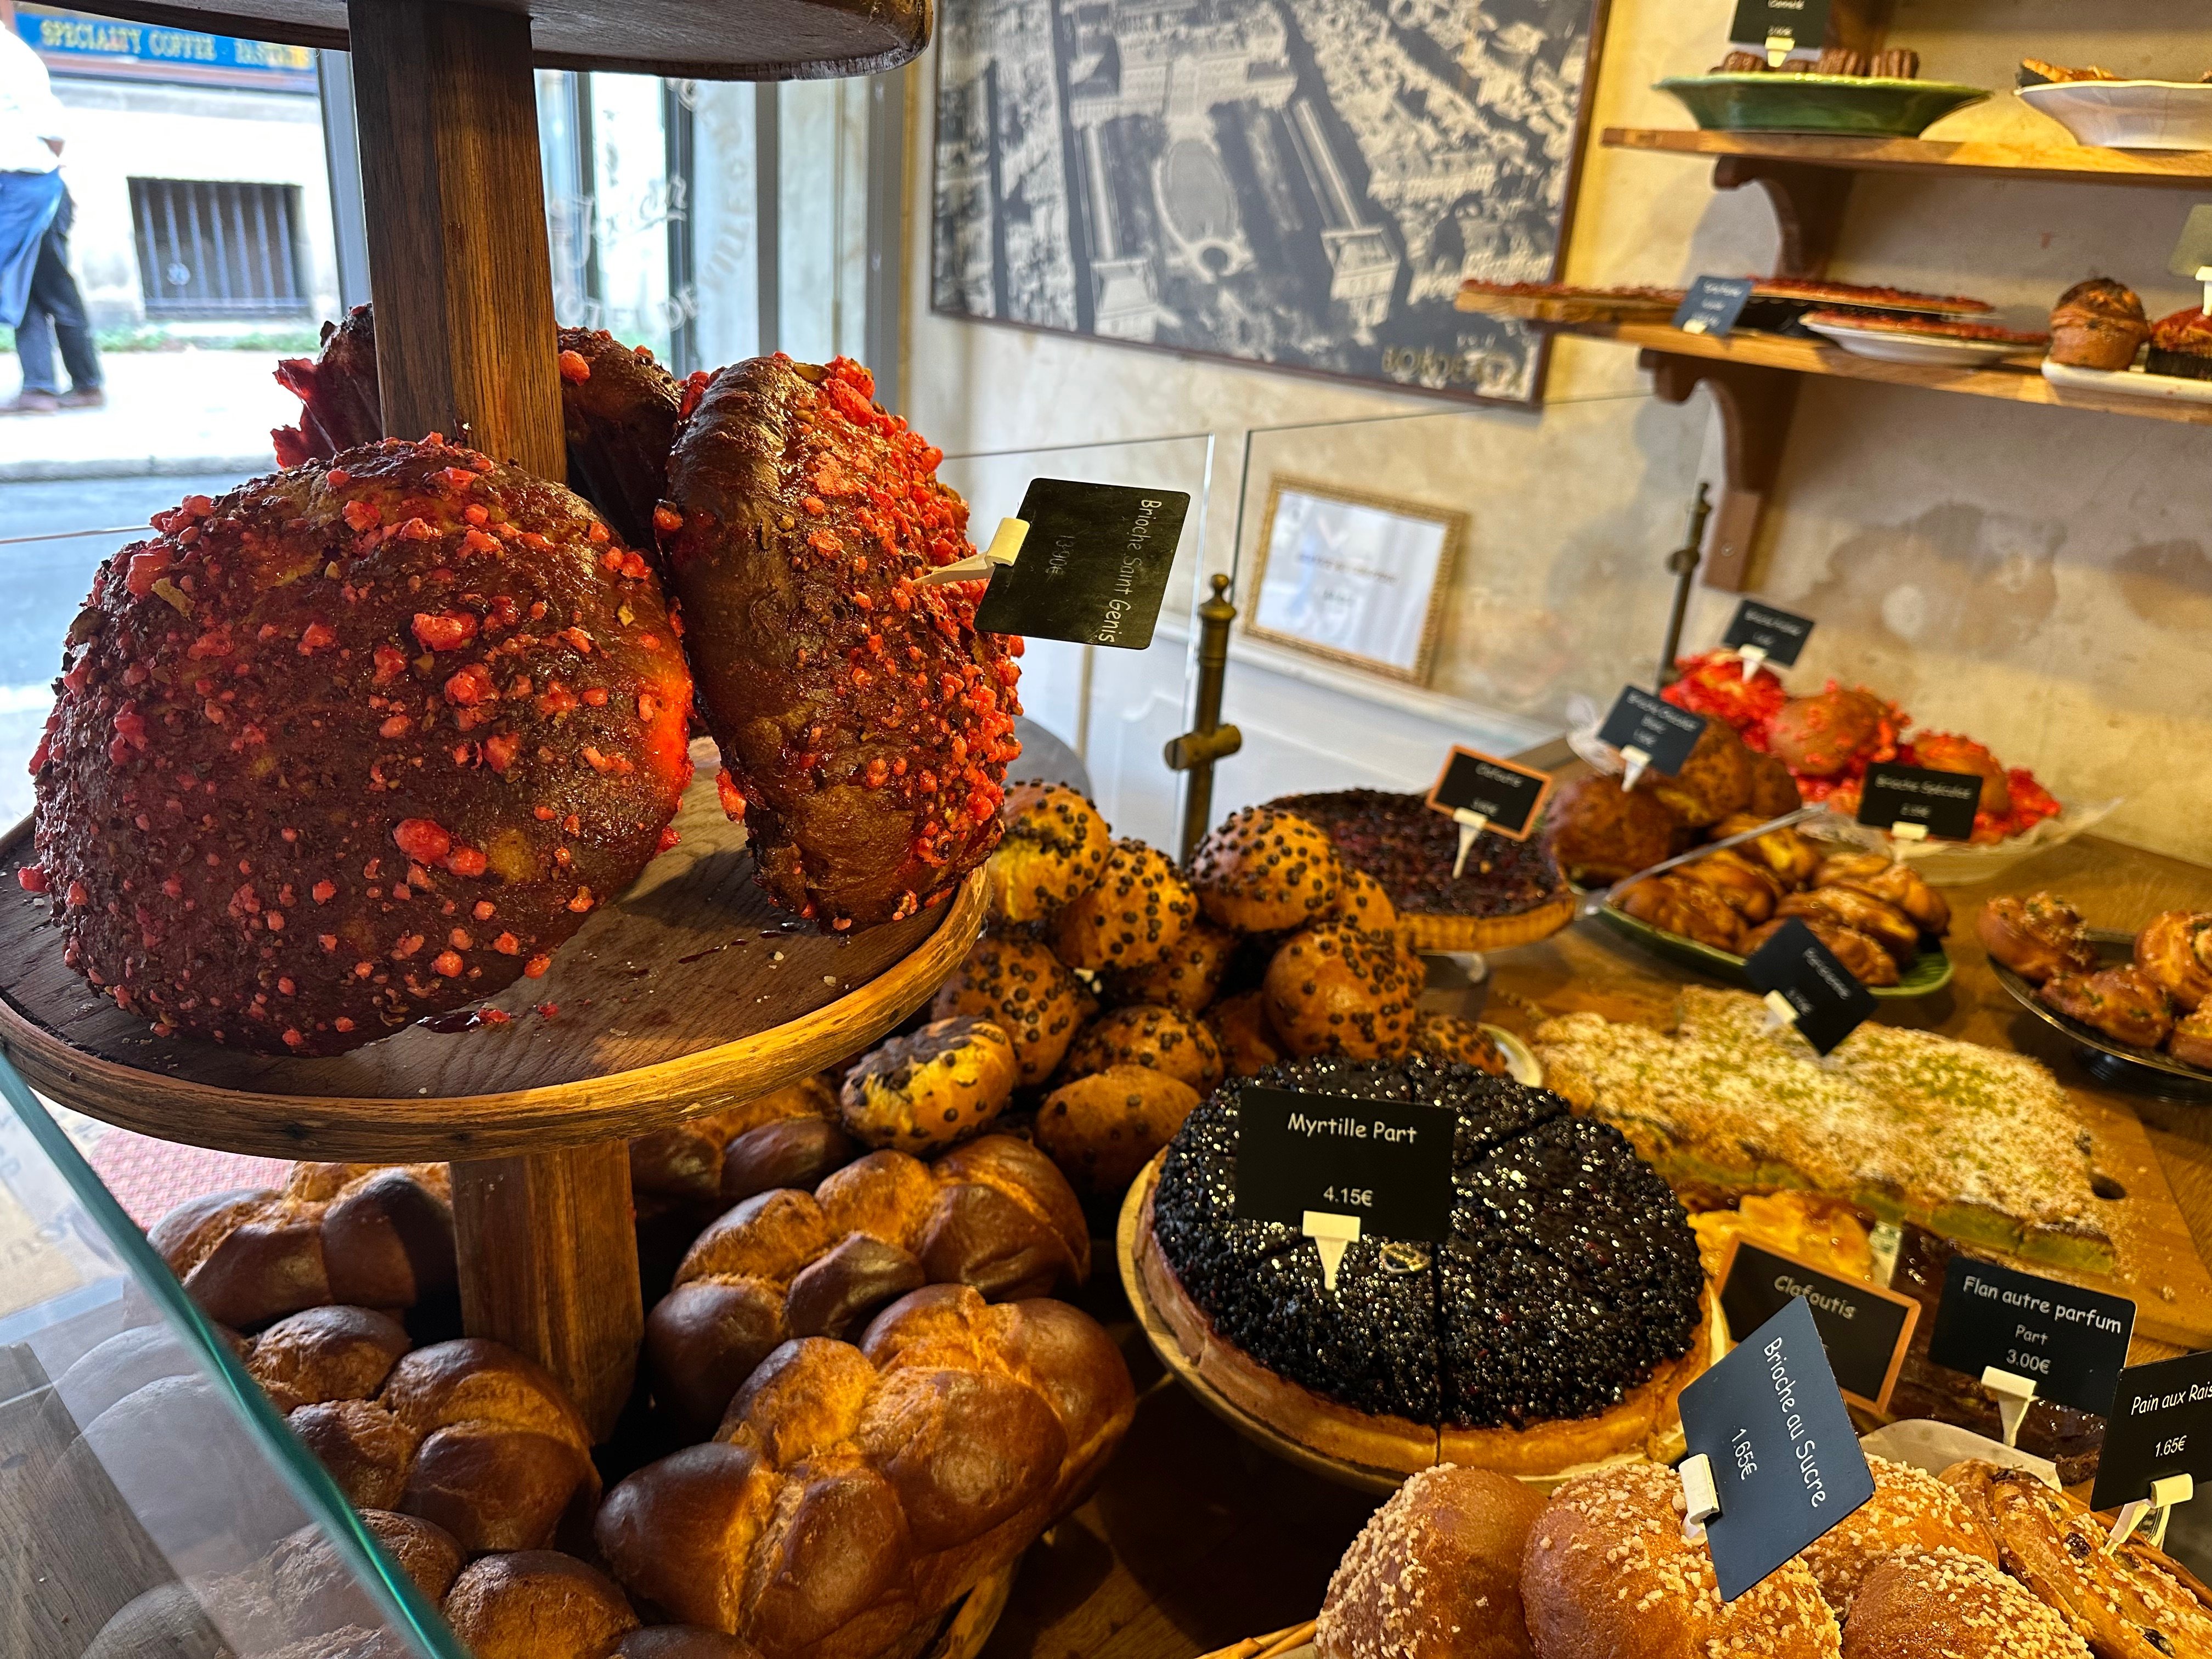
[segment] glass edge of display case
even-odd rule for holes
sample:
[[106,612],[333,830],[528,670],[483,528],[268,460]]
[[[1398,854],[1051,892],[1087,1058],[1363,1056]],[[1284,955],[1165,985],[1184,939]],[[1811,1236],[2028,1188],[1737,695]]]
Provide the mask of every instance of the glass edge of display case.
[[0,1051],[0,1095],[102,1232],[131,1274],[216,1382],[245,1432],[333,1547],[374,1608],[431,1659],[469,1659],[468,1654],[409,1577],[387,1556],[323,1466],[299,1443],[167,1267],[65,1133],[44,1108],[6,1054]]

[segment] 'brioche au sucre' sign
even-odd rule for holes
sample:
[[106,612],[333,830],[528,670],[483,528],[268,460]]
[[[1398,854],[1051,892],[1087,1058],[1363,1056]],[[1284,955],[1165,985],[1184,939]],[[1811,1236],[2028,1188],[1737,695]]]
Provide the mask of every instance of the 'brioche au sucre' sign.
[[1796,664],[1815,625],[1814,621],[1747,598],[1740,605],[1724,635],[1723,644],[1747,656],[1756,652],[1759,659],[1787,667]]
[[1705,731],[1706,718],[1680,708],[1638,687],[1626,686],[1599,729],[1599,738],[1621,753],[1629,764],[1629,787],[1646,766],[1672,776],[1680,770]]
[[1753,279],[1700,276],[1695,281],[1673,317],[1673,325],[1683,331],[1724,338],[1731,332],[1753,290]]
[[1870,991],[1851,974],[1803,921],[1792,917],[1745,961],[1746,982],[1764,996],[1775,1013],[1791,1025],[1820,1054],[1826,1055],[1875,1013],[1876,1005]]
[[1799,1297],[1806,1298],[1841,1392],[1846,1400],[1875,1412],[1885,1412],[1917,1320],[1920,1305],[1914,1298],[1861,1281],[1837,1277],[1790,1255],[1747,1242],[1740,1235],[1732,1240],[1718,1275],[1721,1304],[1730,1332],[1753,1330]]
[[1960,1255],[1950,1260],[1932,1331],[1929,1356],[1932,1361],[1978,1379],[1990,1368],[2033,1382],[2036,1397],[2100,1416],[2108,1415],[2125,1359],[2136,1314],[2134,1302]]
[[975,621],[980,630],[1138,650],[1150,647],[1190,500],[1187,492],[1037,478],[1028,487],[1019,516],[1030,526],[1016,561],[995,569]]
[[1942,771],[1882,762],[1868,768],[1856,822],[1908,837],[1970,841],[1982,793],[1983,779],[1977,775]]
[[1747,1335],[1729,1355],[1683,1390],[1680,1408],[1688,1452],[1708,1461],[1719,1512],[1705,1522],[1707,1540],[1723,1601],[1741,1596],[1871,1498],[1875,1487],[1808,1301],[1800,1296]]
[[1766,52],[1772,63],[1795,51],[1820,51],[1826,42],[1831,7],[1830,0],[1739,0],[1729,35],[1729,43]]
[[1338,1266],[1350,1242],[1365,1237],[1439,1243],[1449,1236],[1456,1113],[1447,1108],[1248,1085],[1239,1097],[1236,1213],[1241,1220],[1264,1220],[1291,1226],[1315,1238],[1322,1256],[1326,1286],[1334,1291]]
[[[2187,1474],[2201,1490],[2212,1482],[2212,1350],[2122,1370],[2107,1420],[2090,1507],[2102,1512],[2149,1496],[2153,1481]],[[2212,1502],[2212,1490],[2202,1490],[2203,1499]]]

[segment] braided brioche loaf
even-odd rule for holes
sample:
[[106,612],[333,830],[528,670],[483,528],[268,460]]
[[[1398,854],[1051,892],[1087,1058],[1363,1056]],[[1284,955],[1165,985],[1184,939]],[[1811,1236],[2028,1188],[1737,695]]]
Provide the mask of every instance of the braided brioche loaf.
[[[648,1199],[688,1205],[736,1202],[775,1185],[811,1184],[859,1151],[842,1132],[825,1137],[813,1124],[834,1130],[838,1114],[836,1093],[823,1078],[811,1075],[764,1095],[745,1099],[629,1141],[631,1188],[642,1209]],[[788,1158],[762,1158],[760,1149],[795,1144],[794,1134],[805,1141],[808,1165],[834,1157],[803,1183],[789,1179],[763,1179],[763,1164],[779,1170]],[[791,1125],[779,1136],[757,1134]]]
[[404,1328],[384,1315],[362,1308],[334,1306],[307,1310],[278,1322],[247,1344],[245,1367],[356,1508],[396,1510],[434,1522],[452,1534],[466,1553],[541,1548],[567,1523],[580,1527],[600,1493],[587,1429],[554,1379],[534,1362],[495,1341],[466,1338],[411,1350]]
[[699,1236],[677,1271],[675,1286],[646,1319],[646,1351],[659,1402],[700,1434],[709,1431],[746,1377],[779,1346],[793,1337],[844,1337],[882,1305],[926,1284],[960,1283],[999,1300],[1040,1296],[1082,1283],[1089,1271],[1089,1229],[1068,1182],[1035,1146],[1006,1135],[986,1135],[925,1164],[900,1152],[878,1151],[830,1174],[811,1193],[788,1187],[759,1194],[726,1212]]
[[296,1163],[282,1189],[233,1189],[191,1200],[169,1211],[149,1230],[149,1239],[204,1314],[219,1323],[249,1331],[305,1309],[334,1304],[402,1311],[454,1284],[455,1258],[448,1171],[444,1164],[391,1165]]
[[714,1439],[650,1464],[615,1487],[600,1510],[595,1536],[606,1564],[641,1607],[741,1637],[768,1659],[867,1659],[1015,1556],[1082,1497],[1132,1420],[1134,1393],[1121,1353],[1097,1324],[1070,1305],[1044,1299],[991,1304],[968,1285],[937,1285],[908,1294],[878,1316],[858,1347],[823,1338],[795,1339],[774,1352],[740,1390]]

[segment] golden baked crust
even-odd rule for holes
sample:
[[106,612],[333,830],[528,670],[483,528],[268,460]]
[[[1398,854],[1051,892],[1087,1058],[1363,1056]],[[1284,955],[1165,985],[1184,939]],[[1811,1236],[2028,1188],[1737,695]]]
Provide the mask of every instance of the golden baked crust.
[[1967,1463],[1946,1470],[1942,1478],[1987,1512],[2006,1571],[2063,1617],[2101,1659],[2177,1659],[2178,1656],[2212,1653],[2212,1592],[2165,1553],[2134,1539],[2115,1553],[2106,1553],[2106,1527],[2100,1518],[2025,1472]]
[[1590,884],[1609,884],[1665,860],[1674,853],[1686,828],[1679,816],[1649,791],[1624,792],[1619,777],[1594,774],[1571,781],[1559,790],[1547,818],[1547,832],[1553,857],[1567,878]]
[[1057,1067],[1080,1026],[1097,1012],[1097,998],[1050,951],[1024,931],[1007,929],[987,932],[940,988],[931,1007],[933,1019],[966,1015],[986,1019],[1003,1030],[1012,1043],[1021,1085],[1042,1084]]
[[1492,951],[1536,942],[1562,929],[1574,920],[1576,899],[1568,893],[1516,915],[1493,917],[1445,916],[1401,912],[1400,928],[1412,949],[1426,953]]
[[838,1109],[835,1087],[821,1076],[809,1076],[767,1093],[732,1103],[633,1139],[629,1143],[631,1186],[635,1194],[709,1202],[720,1195],[725,1159],[731,1143],[757,1128],[799,1117],[835,1121]]
[[1121,1066],[1155,1069],[1176,1079],[1202,1097],[1219,1084],[1225,1070],[1213,1032],[1198,1018],[1166,1006],[1139,1004],[1107,1011],[1082,1030],[1067,1052],[1062,1069],[1064,1077],[1073,1079]]
[[1442,1060],[1473,1065],[1495,1075],[1507,1075],[1510,1070],[1503,1054],[1478,1021],[1424,1011],[1417,1015],[1413,1038],[1413,1049]]
[[1166,959],[1197,914],[1197,902],[1165,855],[1139,841],[1124,837],[1116,842],[1097,884],[1053,914],[1048,925],[1048,939],[1054,953],[1069,967],[1091,971],[1139,968]]
[[1865,1577],[1843,1628],[1843,1659],[2090,1659],[2090,1650],[2059,1615],[1991,1563],[1950,1549],[1894,1556],[1875,1565]]
[[1944,1236],[2095,1271],[2110,1267],[2112,1245],[2091,1181],[2085,1130],[2054,1079],[2033,1060],[1918,1031],[1869,1022],[1821,1062],[1794,1034],[1769,1034],[1765,1004],[1749,994],[1691,985],[1681,991],[1674,1036],[1583,1012],[1544,1023],[1534,1035],[1549,1085],[1577,1108],[1613,1124],[1672,1181],[1701,1180],[1733,1193],[1802,1187],[1844,1197],[1887,1221],[1913,1220]]
[[1723,720],[1709,720],[1692,750],[1679,771],[1672,775],[1650,769],[1638,780],[1638,789],[1649,793],[1684,823],[1701,829],[1748,807],[1754,778],[1752,755],[1734,728]]
[[1347,922],[1332,921],[1304,929],[1282,944],[1269,963],[1264,987],[1270,1024],[1292,1053],[1304,1056],[1334,1053],[1363,1059],[1404,1054],[1411,1041],[1414,1008],[1425,981],[1425,967],[1393,933],[1369,933]]
[[1140,1282],[1147,1300],[1171,1329],[1182,1352],[1204,1381],[1237,1407],[1286,1437],[1322,1454],[1373,1468],[1410,1474],[1440,1462],[1437,1429],[1387,1413],[1366,1414],[1325,1399],[1266,1369],[1217,1335],[1203,1313],[1192,1303],[1159,1250],[1153,1228],[1153,1193],[1147,1191],[1140,1211],[1136,1252]]
[[1188,926],[1169,953],[1158,962],[1109,975],[1105,988],[1111,1000],[1120,1004],[1151,1003],[1167,1006],[1188,1014],[1196,1014],[1213,1001],[1239,944],[1238,935],[1201,918]]
[[1067,1083],[1053,1091],[1037,1112],[1035,1131],[1037,1144],[1080,1190],[1097,1194],[1118,1193],[1170,1141],[1201,1097],[1194,1089],[1168,1073],[1139,1065],[1118,1064]]
[[1486,1471],[1446,1465],[1413,1476],[1373,1515],[1334,1573],[1314,1631],[1319,1659],[1533,1659],[1519,1588],[1520,1564],[1527,1537],[1546,1500],[1522,1482]]
[[1002,812],[1006,828],[988,866],[994,914],[1012,922],[1036,921],[1094,886],[1104,870],[1114,843],[1106,822],[1085,797],[1063,786],[1030,781],[1010,787]]
[[1523,1554],[1522,1592],[1537,1653],[1575,1659],[1709,1659],[1717,1655],[1776,1659],[1838,1659],[1842,1644],[1838,1623],[1803,1564],[1792,1560],[1732,1602],[1722,1602],[1706,1543],[1684,1541],[1680,1481],[1671,1470],[1649,1464],[1629,1464],[1583,1475],[1561,1486],[1536,1522]]
[[1322,1454],[1378,1469],[1410,1473],[1448,1463],[1515,1475],[1543,1476],[1621,1455],[1663,1455],[1671,1439],[1679,1455],[1679,1395],[1711,1363],[1713,1304],[1710,1291],[1686,1355],[1629,1391],[1620,1403],[1589,1418],[1537,1424],[1525,1429],[1435,1427],[1389,1413],[1364,1413],[1326,1399],[1269,1370],[1223,1338],[1188,1296],[1159,1249],[1153,1229],[1153,1194],[1147,1190],[1139,1213],[1136,1256],[1144,1292],[1202,1379],[1236,1407],[1282,1435]]
[[1264,990],[1254,989],[1225,998],[1206,1011],[1206,1019],[1217,1037],[1229,1074],[1248,1078],[1285,1059],[1288,1053],[1269,1024]]
[[866,1145],[920,1153],[942,1148],[976,1132],[1005,1109],[1019,1072],[1012,1044],[1004,1030],[986,1020],[961,1017],[932,1022],[908,1036],[892,1038],[863,1057],[846,1077],[839,1098],[842,1121],[848,1132]]
[[1233,813],[1208,833],[1191,857],[1191,883],[1208,918],[1243,932],[1279,932],[1304,926],[1329,914],[1336,906],[1342,874],[1334,847],[1323,830],[1303,818],[1264,806],[1251,806]]
[[574,1558],[549,1549],[489,1556],[470,1565],[456,1580],[441,1610],[474,1659],[547,1659],[547,1656],[603,1654],[640,1623],[620,1589],[600,1571]]
[[1823,1596],[1841,1617],[1849,1615],[1865,1577],[1876,1565],[1893,1556],[1945,1548],[1996,1565],[1998,1557],[1993,1537],[1960,1494],[1932,1474],[1871,1454],[1867,1460],[1876,1486],[1874,1497],[1804,1550],[1801,1557],[1820,1585]]

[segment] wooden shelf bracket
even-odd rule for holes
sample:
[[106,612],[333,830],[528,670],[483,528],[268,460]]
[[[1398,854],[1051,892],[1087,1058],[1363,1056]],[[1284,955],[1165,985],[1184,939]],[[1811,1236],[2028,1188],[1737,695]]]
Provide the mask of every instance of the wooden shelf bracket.
[[1763,187],[1773,209],[1780,236],[1776,276],[1813,278],[1824,275],[1833,253],[1854,175],[1843,169],[1749,156],[1723,155],[1716,160],[1712,183],[1717,190],[1735,190],[1752,184]]
[[1712,517],[1700,576],[1704,586],[1738,592],[1747,588],[1750,560],[1758,527],[1778,478],[1801,377],[1791,371],[1644,349],[1639,355],[1639,367],[1651,374],[1655,393],[1663,403],[1685,404],[1701,382],[1708,387],[1723,425],[1724,472],[1721,497]]

